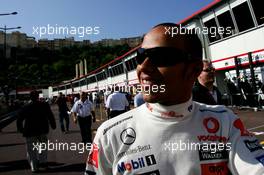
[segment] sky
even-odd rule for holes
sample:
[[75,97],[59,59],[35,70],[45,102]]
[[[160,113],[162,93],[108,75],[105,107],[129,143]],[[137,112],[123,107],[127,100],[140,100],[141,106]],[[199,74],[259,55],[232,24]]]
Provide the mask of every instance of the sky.
[[[0,14],[17,11],[18,15],[0,16],[0,28],[4,28],[5,24],[7,28],[20,26],[22,27],[19,31],[36,38],[36,40],[46,38],[51,39],[58,38],[73,37],[77,40],[83,40],[85,39],[93,41],[104,39],[117,39],[121,38],[141,36],[157,24],[165,22],[178,22],[191,15],[214,0],[129,0],[48,0],[1,0],[0,10]],[[9,29],[8,33],[12,31]]]

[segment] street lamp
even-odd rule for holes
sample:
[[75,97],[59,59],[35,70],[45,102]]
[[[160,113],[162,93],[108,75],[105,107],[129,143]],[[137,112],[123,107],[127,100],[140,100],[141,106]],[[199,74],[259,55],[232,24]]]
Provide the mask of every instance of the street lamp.
[[[22,27],[10,28],[6,28],[6,26],[3,27],[5,28],[2,28],[0,27],[1,30],[4,30],[4,50],[3,48],[4,56],[4,60],[6,57],[6,30],[19,29]],[[0,14],[0,16],[12,15],[16,15],[19,13],[15,12],[11,12],[13,13],[6,13]],[[8,104],[8,97],[9,91],[7,91],[5,92],[4,90],[5,97]],[[1,67],[1,69],[3,65],[1,64],[2,60],[0,60]]]
[[0,16],[11,15],[15,15],[19,13],[16,12],[11,12],[13,13],[8,13],[0,14]]
[[4,56],[4,61],[6,58],[6,31],[9,30],[19,29],[22,27],[18,26],[18,27],[7,28],[5,25],[4,28],[0,27],[1,30],[4,30],[4,50],[3,48]]

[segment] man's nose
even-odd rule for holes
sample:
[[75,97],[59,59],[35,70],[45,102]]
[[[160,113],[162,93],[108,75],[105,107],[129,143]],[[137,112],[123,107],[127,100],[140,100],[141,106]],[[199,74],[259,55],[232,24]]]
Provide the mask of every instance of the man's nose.
[[152,68],[156,67],[154,65],[148,57],[142,62],[141,66],[141,70],[144,71],[150,71],[154,69]]

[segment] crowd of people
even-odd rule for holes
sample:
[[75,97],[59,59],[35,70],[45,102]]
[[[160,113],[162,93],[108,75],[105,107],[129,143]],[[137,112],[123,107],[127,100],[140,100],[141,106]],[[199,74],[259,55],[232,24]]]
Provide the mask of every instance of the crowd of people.
[[230,99],[232,105],[239,106],[261,107],[264,106],[264,85],[256,76],[255,87],[254,86],[251,79],[250,79],[246,76],[243,77],[237,77],[239,78],[233,77],[232,79],[228,78],[225,79],[226,83],[226,85]]

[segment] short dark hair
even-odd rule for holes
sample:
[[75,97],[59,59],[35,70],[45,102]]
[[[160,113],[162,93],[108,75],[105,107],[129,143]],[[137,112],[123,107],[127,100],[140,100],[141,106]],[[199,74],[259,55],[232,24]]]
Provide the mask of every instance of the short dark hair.
[[80,96],[86,96],[87,98],[87,93],[83,91],[81,91],[80,94]]
[[[197,34],[194,33],[196,32],[191,31],[193,29],[187,29],[186,27],[186,30],[190,31],[185,34],[182,34],[188,43],[188,45],[190,48],[189,52],[190,51],[192,55],[198,58],[202,59],[202,53],[203,55],[202,49],[202,45],[200,40]],[[156,25],[151,29],[162,26],[167,27],[175,27],[179,29],[183,26],[178,25],[180,24],[165,22],[167,23],[161,23],[157,25]]]
[[120,91],[120,88],[117,84],[114,88],[114,91]]

